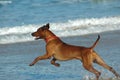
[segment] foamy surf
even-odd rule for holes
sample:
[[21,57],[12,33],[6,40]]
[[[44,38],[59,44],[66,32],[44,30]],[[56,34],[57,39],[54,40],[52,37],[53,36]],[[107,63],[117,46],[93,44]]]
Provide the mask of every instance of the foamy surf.
[[5,0],[0,0],[0,4],[2,5],[11,4],[13,2],[9,0],[7,0],[9,1]]
[[[74,36],[81,35],[89,34],[94,33],[99,33],[103,32],[108,31],[120,30],[120,17],[105,17],[103,18],[92,18],[84,19],[68,20],[67,22],[51,23],[50,24],[50,28],[57,36],[62,37]],[[30,41],[34,40],[32,36],[31,37],[31,33],[37,30],[37,28],[41,27],[41,26],[45,24],[41,24],[35,25],[31,24],[29,25],[18,26],[12,27],[8,27],[0,28],[0,44],[14,43],[19,42]]]

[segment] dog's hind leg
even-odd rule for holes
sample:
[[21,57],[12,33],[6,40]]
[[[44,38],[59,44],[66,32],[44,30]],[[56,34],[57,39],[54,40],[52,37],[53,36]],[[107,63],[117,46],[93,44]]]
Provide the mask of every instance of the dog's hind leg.
[[51,64],[56,65],[54,66],[58,67],[61,65],[59,63],[55,63],[55,61],[58,59],[54,58],[51,60]]
[[98,80],[101,74],[102,73],[98,71],[93,67],[92,62],[93,64],[93,57],[92,53],[88,53],[90,52],[87,53],[82,55],[82,59],[83,67],[87,70],[93,73],[94,75],[95,73],[96,79],[94,80]]
[[94,80],[98,80],[101,74],[101,73],[94,68],[92,64],[93,60],[91,59],[93,59],[91,54],[87,54],[89,55],[85,55],[87,56],[82,58],[83,66],[85,69],[95,74],[96,75],[96,79]]
[[84,68],[89,71],[95,74],[96,76],[96,80],[98,80],[101,74],[101,73],[94,68],[92,68],[94,67],[90,64],[85,65],[87,64],[83,64]]
[[113,68],[109,66],[98,56],[94,62],[105,68],[110,71],[118,78],[120,78],[120,76]]

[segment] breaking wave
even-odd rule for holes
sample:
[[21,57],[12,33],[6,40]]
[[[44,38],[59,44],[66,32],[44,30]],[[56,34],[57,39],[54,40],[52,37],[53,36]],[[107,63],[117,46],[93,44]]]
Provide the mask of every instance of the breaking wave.
[[[99,33],[107,31],[120,30],[120,17],[106,17],[102,18],[95,18],[83,19],[69,20],[66,22],[54,23],[50,23],[50,28],[57,36],[62,37],[74,36],[81,35],[89,34],[94,33]],[[19,26],[9,27],[4,27],[0,28],[0,44],[14,43],[18,42],[31,41],[33,40],[33,36],[32,38],[31,33],[37,30],[37,28],[38,28],[45,24],[43,24],[35,25],[32,24],[28,25]]]

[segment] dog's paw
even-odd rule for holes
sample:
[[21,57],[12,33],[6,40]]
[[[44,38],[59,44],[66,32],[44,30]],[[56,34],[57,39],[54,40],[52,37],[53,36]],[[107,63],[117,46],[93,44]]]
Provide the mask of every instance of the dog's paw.
[[58,63],[55,64],[56,67],[60,67],[60,64]]
[[29,66],[33,66],[35,64],[29,64]]

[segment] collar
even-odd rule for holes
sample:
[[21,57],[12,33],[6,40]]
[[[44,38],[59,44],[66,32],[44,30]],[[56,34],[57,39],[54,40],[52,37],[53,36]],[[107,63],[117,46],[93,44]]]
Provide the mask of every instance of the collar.
[[51,36],[47,38],[45,38],[45,42],[47,43],[52,40],[59,39],[57,36]]

